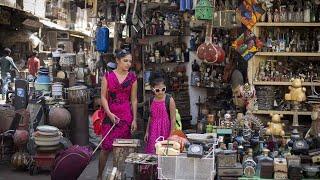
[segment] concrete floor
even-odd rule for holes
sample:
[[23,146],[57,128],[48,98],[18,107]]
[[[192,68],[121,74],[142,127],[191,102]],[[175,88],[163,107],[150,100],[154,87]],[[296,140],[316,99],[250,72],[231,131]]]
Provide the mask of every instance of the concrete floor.
[[[36,175],[30,176],[28,171],[17,171],[12,168],[9,163],[1,163],[0,166],[0,180],[50,180],[50,174],[49,172],[43,171]],[[97,152],[94,158],[86,168],[78,179],[79,180],[95,180],[97,175],[98,169],[98,153]],[[110,156],[106,166],[104,174],[106,179],[108,172],[109,174],[112,170],[112,156]],[[131,175],[130,171],[129,169],[127,173],[129,177]]]

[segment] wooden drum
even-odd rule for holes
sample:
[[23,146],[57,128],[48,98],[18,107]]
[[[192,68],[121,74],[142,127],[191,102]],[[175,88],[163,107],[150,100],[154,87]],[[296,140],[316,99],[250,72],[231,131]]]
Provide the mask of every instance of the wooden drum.
[[89,91],[86,86],[72,86],[74,87],[67,88],[68,99],[70,104],[86,104],[88,102],[89,98]]

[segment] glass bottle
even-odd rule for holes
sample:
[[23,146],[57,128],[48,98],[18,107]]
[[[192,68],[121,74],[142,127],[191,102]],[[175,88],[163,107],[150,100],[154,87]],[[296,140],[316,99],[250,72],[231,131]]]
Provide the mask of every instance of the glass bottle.
[[280,14],[278,9],[275,9],[274,14],[274,21],[275,23],[279,23],[280,21]]
[[256,170],[256,174],[259,178],[260,177],[261,169],[263,163],[273,162],[273,159],[268,156],[268,155],[270,151],[269,149],[264,148],[262,151],[262,155],[258,156],[257,159],[258,162]]
[[280,22],[287,22],[288,18],[287,20],[287,10],[286,6],[281,6],[280,9]]
[[311,22],[316,22],[316,11],[315,13],[316,10],[314,4],[311,5],[310,19]]
[[285,40],[285,36],[283,32],[282,36],[279,41],[279,51],[281,52],[285,52],[286,44]]
[[303,12],[304,16],[304,22],[310,22],[311,20],[311,16],[310,18],[311,12],[311,10],[310,1],[306,1],[305,4]]
[[295,22],[295,16],[294,9],[294,5],[290,4],[289,6],[288,17],[288,21],[291,22]]

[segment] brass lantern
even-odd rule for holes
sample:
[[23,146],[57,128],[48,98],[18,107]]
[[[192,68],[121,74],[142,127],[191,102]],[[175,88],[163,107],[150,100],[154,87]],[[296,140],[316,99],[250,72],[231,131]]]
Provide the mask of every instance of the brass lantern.
[[200,0],[197,5],[195,9],[195,15],[198,20],[212,20],[213,18],[213,8],[211,4],[208,0]]

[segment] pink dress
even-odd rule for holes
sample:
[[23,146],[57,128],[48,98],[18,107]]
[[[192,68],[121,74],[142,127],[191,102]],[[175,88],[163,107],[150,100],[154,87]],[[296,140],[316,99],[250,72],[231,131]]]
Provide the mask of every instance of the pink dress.
[[[114,139],[123,138],[131,138],[131,124],[133,120],[133,116],[132,111],[130,99],[132,86],[137,79],[134,73],[130,72],[125,79],[121,84],[113,71],[105,74],[105,79],[106,77],[107,83],[108,96],[107,98],[110,111],[118,117],[121,118],[119,122],[114,128],[108,136],[102,143],[102,148],[105,150],[112,150],[112,144]],[[106,117],[102,124],[102,138],[109,131],[113,124],[110,119]]]
[[165,100],[158,101],[154,99],[151,105],[151,112],[150,116],[151,116],[149,127],[149,135],[147,143],[145,148],[145,152],[149,154],[155,154],[155,146],[156,140],[159,136],[163,136],[166,140],[169,137],[171,128],[171,124],[170,121],[169,116],[166,109]]

